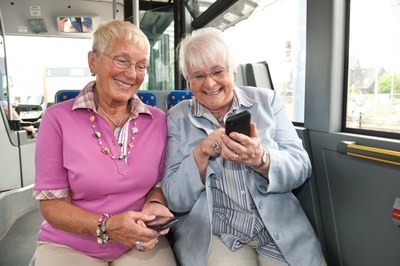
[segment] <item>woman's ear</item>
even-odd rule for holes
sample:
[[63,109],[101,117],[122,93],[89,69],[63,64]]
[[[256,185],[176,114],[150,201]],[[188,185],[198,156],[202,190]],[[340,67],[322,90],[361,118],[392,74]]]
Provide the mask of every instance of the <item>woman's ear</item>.
[[96,74],[96,65],[97,57],[97,53],[96,53],[92,51],[91,50],[88,54],[88,64],[90,71],[93,74],[91,75]]

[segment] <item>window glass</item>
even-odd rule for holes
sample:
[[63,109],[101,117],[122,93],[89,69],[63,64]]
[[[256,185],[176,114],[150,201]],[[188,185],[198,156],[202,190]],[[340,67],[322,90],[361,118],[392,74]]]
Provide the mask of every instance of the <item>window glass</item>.
[[293,1],[287,0],[282,0],[273,2],[260,7],[247,19],[240,22],[234,26],[225,30],[226,35],[230,41],[234,52],[235,58],[237,64],[251,63],[266,61],[269,66],[274,87],[282,96],[286,102],[288,114],[294,122],[304,123],[304,102],[305,80],[305,59],[306,37],[306,0]]
[[4,42],[3,37],[1,33],[1,28],[0,31],[0,101],[6,100],[7,98],[7,87],[6,72],[5,57]]
[[388,132],[400,133],[400,121],[399,117],[400,109],[400,0],[351,0],[350,12],[349,51],[346,123],[346,128]]
[[[10,81],[9,98],[13,104],[25,103],[42,104],[44,108],[48,102],[54,102],[54,98],[57,91],[70,89],[77,90],[83,89],[86,84],[95,78],[90,75],[87,61],[88,53],[91,49],[92,39],[70,38],[16,36],[6,36],[7,64],[8,75]],[[148,87],[149,74],[147,75],[142,87]]]
[[23,103],[31,103],[33,99],[39,99],[43,96],[43,104],[50,102],[54,102],[55,93],[59,90],[68,89],[82,89],[92,78],[88,68],[87,55],[91,48],[91,39],[62,38],[46,37],[12,36],[6,36],[7,62],[8,72],[9,78],[13,81],[10,87],[10,99],[14,104]]
[[149,33],[145,31],[145,33],[148,38],[150,42],[151,47],[150,56],[150,65],[152,69],[151,73],[147,76],[148,80],[142,85],[142,90],[174,90],[174,62],[175,64],[174,55],[174,24],[172,21],[162,34],[155,34]]
[[[8,110],[11,107],[8,100],[8,85],[9,83],[7,79],[6,59],[4,34],[1,13],[0,14],[0,109],[4,110]],[[6,116],[10,118],[11,118],[11,112],[7,112]]]
[[198,17],[206,10],[216,1],[212,0],[205,0],[201,1],[193,0],[188,0],[187,2],[186,0],[186,5],[189,11],[194,19]]
[[140,14],[140,28],[146,35],[149,40],[151,48],[150,55],[150,65],[152,70],[147,77],[149,79],[143,84],[142,89],[145,90],[174,90],[174,69],[175,71],[174,62],[175,64],[174,55],[174,15],[172,6],[167,6],[139,12]]

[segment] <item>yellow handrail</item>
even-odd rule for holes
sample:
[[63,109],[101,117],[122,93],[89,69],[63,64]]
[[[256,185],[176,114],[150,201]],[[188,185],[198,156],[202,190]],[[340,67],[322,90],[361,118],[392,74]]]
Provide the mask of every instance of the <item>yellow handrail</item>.
[[359,145],[355,142],[341,141],[343,142],[338,143],[337,147],[337,151],[343,154],[347,154],[347,155],[371,160],[389,164],[400,166],[400,152],[396,151],[389,150]]

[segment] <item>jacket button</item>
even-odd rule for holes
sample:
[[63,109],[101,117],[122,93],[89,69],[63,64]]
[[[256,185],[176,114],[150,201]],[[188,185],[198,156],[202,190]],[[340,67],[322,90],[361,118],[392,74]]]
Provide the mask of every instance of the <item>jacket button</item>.
[[258,206],[260,210],[262,207],[263,203],[264,202],[260,201]]

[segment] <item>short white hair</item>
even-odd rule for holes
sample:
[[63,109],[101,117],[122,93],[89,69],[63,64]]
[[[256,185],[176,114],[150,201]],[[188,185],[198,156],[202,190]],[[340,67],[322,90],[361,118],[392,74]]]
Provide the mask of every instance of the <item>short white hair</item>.
[[105,48],[111,43],[116,40],[132,41],[136,45],[141,49],[145,50],[148,56],[150,55],[150,45],[149,41],[147,37],[140,29],[140,28],[130,22],[126,21],[116,20],[112,20],[105,24],[99,25],[93,35],[92,51],[99,52],[104,52]]
[[180,43],[178,47],[179,59],[179,68],[187,81],[189,77],[189,69],[203,69],[217,65],[223,64],[232,69],[234,69],[234,62],[228,45],[223,32],[216,28],[208,27],[193,31],[191,34],[186,35],[184,39]]

